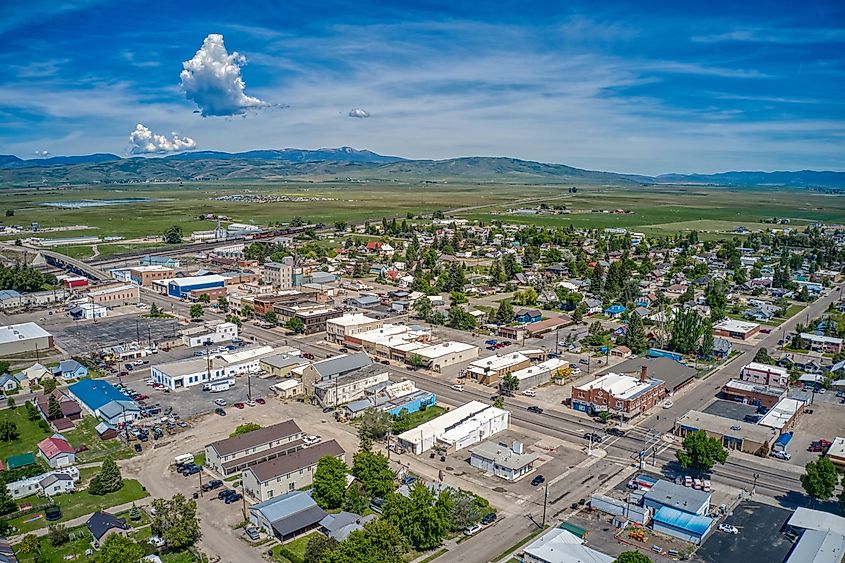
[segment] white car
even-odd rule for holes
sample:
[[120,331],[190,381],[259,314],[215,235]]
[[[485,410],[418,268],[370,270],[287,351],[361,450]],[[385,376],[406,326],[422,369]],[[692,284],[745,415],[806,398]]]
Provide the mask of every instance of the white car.
[[771,456],[777,459],[786,460],[790,460],[792,455],[785,451],[776,451],[771,454]]
[[472,526],[465,529],[463,533],[467,536],[471,536],[474,535],[483,529],[483,526],[480,524],[476,524]]
[[224,399],[215,399],[214,402],[214,404],[221,407],[227,405],[227,401]]
[[163,546],[165,545],[165,541],[157,535],[152,535],[148,540],[148,544],[158,548]]
[[666,400],[662,405],[662,408],[665,409],[669,409],[673,407],[673,403],[674,402]]
[[536,397],[536,392],[533,390],[529,389],[524,391],[523,392],[522,394],[528,397]]
[[464,390],[464,386],[460,384],[453,384],[455,385],[451,385],[451,389],[458,391],[462,391]]
[[738,534],[738,530],[735,526],[722,523],[724,524],[719,524],[718,529],[720,531],[731,534]]
[[306,435],[303,439],[303,443],[308,446],[313,445],[320,442],[321,441],[321,437],[317,435]]
[[580,374],[581,373],[581,369],[577,367],[573,367],[575,368],[570,368],[570,370],[571,374],[576,375]]

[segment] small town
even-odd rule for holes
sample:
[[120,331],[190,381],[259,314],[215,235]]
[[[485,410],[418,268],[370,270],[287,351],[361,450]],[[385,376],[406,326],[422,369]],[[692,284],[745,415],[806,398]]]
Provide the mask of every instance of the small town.
[[462,560],[556,562],[613,560],[628,550],[646,553],[656,561],[687,559],[727,563],[765,552],[767,561],[803,562],[805,553],[844,541],[842,517],[818,509],[845,498],[836,474],[845,464],[845,303],[841,270],[845,259],[845,229],[838,226],[770,227],[721,241],[701,240],[696,232],[657,238],[622,229],[582,230],[467,221],[437,214],[327,227],[299,219],[293,226],[253,229],[218,222],[213,233],[167,230],[161,252],[142,251],[82,261],[25,242],[6,245],[0,279],[9,288],[0,293],[3,409],[0,413],[5,550],[24,559],[49,551],[69,560],[131,548],[165,561],[318,561],[326,552],[348,562],[386,542],[401,547],[401,561]]

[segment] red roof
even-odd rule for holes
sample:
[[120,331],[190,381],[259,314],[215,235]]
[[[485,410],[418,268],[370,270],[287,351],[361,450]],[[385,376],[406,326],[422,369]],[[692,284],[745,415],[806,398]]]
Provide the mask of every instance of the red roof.
[[382,243],[380,242],[376,242],[372,241],[374,242],[368,242],[366,246],[368,250],[373,250],[380,249],[382,245]]
[[41,452],[47,459],[51,459],[63,453],[75,453],[74,449],[66,440],[56,437],[51,437],[45,439],[38,443],[38,447]]

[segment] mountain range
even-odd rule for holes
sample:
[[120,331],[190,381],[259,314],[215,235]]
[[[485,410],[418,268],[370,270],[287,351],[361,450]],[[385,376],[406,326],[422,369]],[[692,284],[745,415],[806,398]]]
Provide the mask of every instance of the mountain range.
[[845,189],[845,172],[801,170],[769,172],[741,171],[712,174],[669,174],[649,176],[586,170],[559,164],[543,163],[503,157],[468,157],[439,160],[413,160],[345,147],[312,150],[289,148],[277,150],[257,150],[235,153],[212,151],[196,151],[158,157],[122,157],[108,153],[74,156],[62,156],[25,160],[12,155],[0,155],[0,182],[10,184],[57,183],[125,183],[151,181],[298,178],[325,180],[343,178],[398,181],[438,182],[454,180],[513,183],[584,183],[628,185],[645,184],[690,184],[732,186],[773,186]]

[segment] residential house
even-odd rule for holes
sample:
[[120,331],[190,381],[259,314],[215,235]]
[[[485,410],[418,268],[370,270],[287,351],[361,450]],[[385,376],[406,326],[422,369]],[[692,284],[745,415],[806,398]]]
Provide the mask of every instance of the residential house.
[[611,318],[616,319],[621,318],[622,314],[626,311],[626,307],[622,305],[618,304],[614,304],[604,309],[605,314]]
[[61,361],[58,366],[54,367],[52,371],[53,376],[68,381],[74,379],[80,379],[88,375],[88,368],[77,361],[73,359]]
[[509,481],[515,481],[533,471],[533,465],[540,456],[525,453],[523,444],[515,441],[511,448],[488,441],[479,444],[470,450],[470,464],[478,469]]
[[98,511],[91,515],[86,523],[88,529],[92,536],[95,547],[99,548],[109,535],[114,534],[126,535],[129,531],[129,527],[124,520],[120,519],[113,515],[102,511]]
[[542,318],[542,312],[536,309],[518,309],[515,314],[515,321],[522,324],[526,324],[535,322],[539,322]]
[[370,514],[366,516],[362,516],[349,512],[343,511],[336,514],[328,514],[319,523],[320,531],[327,536],[339,542],[345,540],[351,532],[362,530],[365,525],[376,518],[376,514]]
[[54,434],[54,435],[39,442],[37,446],[39,451],[39,455],[45,460],[49,467],[54,468],[59,468],[67,466],[74,465],[76,461],[74,447],[60,434]]
[[4,373],[0,378],[0,390],[7,393],[14,391],[18,388],[19,382],[14,376],[8,373]]

